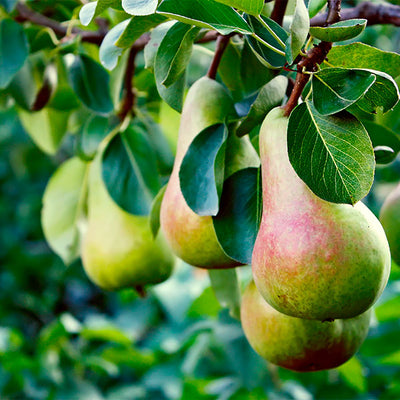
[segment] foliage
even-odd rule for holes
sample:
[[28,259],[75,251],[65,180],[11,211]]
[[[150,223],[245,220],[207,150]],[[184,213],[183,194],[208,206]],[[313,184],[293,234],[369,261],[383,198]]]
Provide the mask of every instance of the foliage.
[[[245,168],[228,177],[225,172],[232,156],[224,150],[228,135],[249,136],[256,149],[260,123],[271,108],[285,104],[293,92],[289,82],[296,77],[296,62],[320,40],[335,42],[327,58],[307,72],[313,77],[302,93],[304,101],[290,114],[288,151],[295,170],[316,194],[329,201],[353,204],[363,198],[375,213],[399,176],[399,90],[399,31],[388,25],[366,27],[365,19],[344,20],[325,27],[310,26],[323,7],[322,2],[297,0],[288,9],[289,22],[281,26],[271,19],[272,4],[254,0],[138,1],[100,0],[83,5],[78,0],[27,2],[0,0],[0,262],[0,397],[36,399],[290,399],[395,399],[400,397],[399,316],[399,268],[394,264],[390,283],[378,304],[369,336],[355,359],[332,371],[300,375],[268,365],[250,349],[237,319],[240,289],[252,276],[248,266],[226,273],[215,271],[210,276],[181,262],[170,280],[149,290],[147,298],[141,299],[131,290],[105,294],[89,282],[77,257],[86,217],[86,168],[99,150],[103,150],[103,179],[111,196],[120,207],[133,214],[151,215],[152,232],[157,235],[163,187],[171,173],[182,106],[187,87],[210,71],[221,45],[216,33],[228,36],[216,76],[229,90],[235,103],[235,113],[227,116],[225,123],[202,131],[189,148],[180,171],[182,190],[195,212],[214,216],[214,227],[225,252],[235,259],[248,264],[259,225],[261,188],[258,168]],[[199,197],[195,182],[206,182],[210,204]],[[344,163],[353,167],[350,176],[337,166]],[[319,157],[307,157],[317,144]],[[69,267],[53,254],[44,239],[44,234],[50,246]],[[328,159],[331,168],[323,168],[323,159]],[[350,144],[337,148],[346,139]],[[308,32],[315,38],[307,42]]]

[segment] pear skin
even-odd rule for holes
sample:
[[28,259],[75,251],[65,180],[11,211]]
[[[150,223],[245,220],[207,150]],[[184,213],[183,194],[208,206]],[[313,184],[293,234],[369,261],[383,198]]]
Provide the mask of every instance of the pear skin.
[[252,257],[252,266],[255,283],[258,289],[267,302],[280,312],[299,318],[326,320],[355,317],[370,308],[380,295],[386,285],[390,271],[390,255],[388,243],[383,229],[378,220],[364,204],[359,202],[353,206],[345,204],[336,204],[325,201],[316,196],[297,175],[290,163],[287,152],[287,132],[288,119],[281,108],[275,108],[267,116],[260,130],[260,147],[262,171],[263,199],[263,214]]
[[389,244],[392,257],[396,264],[400,265],[400,183],[389,195],[384,202],[381,209],[380,214],[380,220],[387,236]]
[[[161,206],[160,221],[168,242],[176,255],[188,264],[202,268],[217,269],[234,267],[240,264],[226,255],[218,242],[213,225],[212,218],[208,216],[200,216],[193,212],[187,204],[181,192],[179,178],[179,170],[186,151],[193,140],[202,130],[211,125],[223,122],[227,115],[233,115],[233,101],[223,86],[214,80],[204,77],[193,84],[188,93],[183,109],[178,139],[177,151],[173,169]],[[233,165],[233,170],[238,170]]]
[[250,282],[243,295],[241,307],[241,320],[245,335],[255,351],[267,361],[285,368],[299,372],[318,371],[337,367],[351,358],[362,344],[368,333],[371,309],[354,318],[325,322],[313,320],[302,319],[288,316],[277,311],[266,302],[258,292],[254,282]]
[[92,281],[100,287],[106,290],[115,290],[128,287],[142,287],[148,284],[154,284],[162,282],[171,275],[174,263],[174,258],[161,232],[159,232],[156,239],[152,237],[148,216],[135,216],[124,211],[113,201],[106,189],[101,176],[101,158],[97,156],[91,166],[89,180],[88,215],[88,227],[82,246],[82,259],[85,272]]

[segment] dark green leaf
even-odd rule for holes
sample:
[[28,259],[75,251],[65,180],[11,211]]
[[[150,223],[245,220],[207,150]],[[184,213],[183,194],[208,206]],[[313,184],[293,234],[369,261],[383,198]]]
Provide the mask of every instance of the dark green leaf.
[[393,149],[387,146],[376,146],[375,148],[374,146],[374,151],[375,159],[377,164],[387,164],[392,162],[396,158],[397,154]]
[[241,298],[240,291],[236,269],[232,268],[233,269],[219,270],[209,270],[209,275],[212,287],[219,302],[223,308],[227,308],[230,310],[230,314],[235,318],[240,319],[240,304]]
[[395,81],[391,76],[383,72],[371,70],[365,70],[374,74],[376,78],[374,83],[360,100],[355,104],[360,108],[366,112],[371,113],[376,113],[377,109],[381,107],[383,112],[384,113],[392,109],[396,105],[399,100],[399,90]]
[[29,48],[27,39],[22,26],[10,19],[4,19],[0,21],[0,89],[7,87],[13,77],[23,65],[29,53]]
[[116,45],[116,43],[120,38],[122,34],[125,30],[131,21],[129,18],[114,27],[107,33],[101,44],[99,52],[99,57],[102,64],[105,68],[109,70],[113,70],[116,66],[119,58],[123,52],[122,48]]
[[400,55],[396,53],[383,51],[363,43],[351,43],[351,44],[339,46],[334,46],[329,53],[328,58],[329,66],[348,68],[365,68],[384,72],[395,78],[400,75]]
[[[246,20],[257,37],[261,39],[264,43],[262,43],[253,36],[248,35],[245,37],[258,58],[262,63],[268,67],[276,68],[281,67],[286,64],[285,47],[285,43],[288,37],[288,33],[278,24],[272,20],[265,17],[260,17],[263,22],[255,17],[250,16],[246,16]],[[268,29],[263,25],[266,25],[270,28]],[[279,37],[278,41],[275,36]],[[273,34],[269,32],[273,30]],[[272,45],[274,49],[270,49]],[[277,49],[280,53],[276,53]]]
[[335,115],[325,116],[318,113],[310,102],[305,102],[296,107],[290,115],[288,130],[288,150],[290,162],[299,176],[318,197],[331,202],[354,204],[368,194],[373,181],[375,163],[372,145],[367,132],[361,123],[353,116],[345,111]]
[[221,3],[225,4],[229,6],[245,12],[248,14],[253,15],[260,15],[263,9],[264,5],[264,0],[215,0]]
[[5,10],[9,13],[13,10],[15,6],[18,1],[19,0],[0,0],[0,5],[4,7]]
[[152,14],[155,12],[158,4],[158,0],[122,0],[122,6],[125,11],[129,14],[137,16],[143,16],[147,15]]
[[315,107],[320,114],[327,115],[336,113],[345,109],[358,100],[372,86],[376,79],[375,75],[368,71],[363,70],[336,68],[326,68],[314,74],[312,78],[313,98],[313,102]]
[[238,171],[227,179],[224,184],[220,204],[220,210],[216,217],[213,217],[213,222],[218,240],[225,252],[232,258],[244,264],[251,264],[252,252],[257,235],[262,212],[260,168],[247,168]]
[[185,23],[205,28],[213,29],[224,35],[236,32],[247,34],[251,33],[251,29],[239,14],[232,8],[223,4],[218,3],[213,0],[193,0],[189,1],[173,0],[164,0],[160,5],[157,12],[171,18],[176,19]]
[[157,169],[156,157],[145,132],[140,128],[136,126],[131,126],[125,131],[115,136],[108,145],[104,152],[102,167],[103,180],[111,197],[120,207],[131,214],[140,215],[149,215],[151,204],[160,187],[160,184]]
[[104,117],[94,115],[88,119],[83,128],[82,131],[78,137],[77,152],[80,158],[87,161],[92,160],[95,156],[98,147],[102,140],[111,132],[112,128],[109,123],[109,119]]
[[367,390],[367,381],[364,375],[363,371],[363,367],[359,360],[355,357],[353,357],[344,364],[338,367],[338,371],[342,378],[353,388],[360,393],[365,393]]
[[237,130],[237,135],[240,136],[247,134],[256,126],[261,123],[270,110],[282,104],[283,99],[285,95],[288,81],[286,77],[282,76],[277,76],[265,85],[263,86],[251,107],[247,116],[240,124]]
[[308,6],[309,17],[312,18],[316,15],[317,15],[319,11],[321,11],[323,7],[325,7],[327,3],[326,0],[310,0]]
[[59,167],[50,180],[46,188],[43,199],[43,206],[41,220],[43,230],[47,241],[55,253],[59,255],[67,266],[79,256],[80,248],[80,236],[78,228],[79,221],[82,216],[86,190],[87,164],[76,158],[72,158]]
[[304,3],[304,0],[296,0],[296,6],[291,25],[289,30],[290,34],[286,42],[286,56],[289,64],[292,64],[300,52],[307,38],[310,26],[310,21],[308,11]]
[[150,216],[149,220],[151,231],[153,235],[154,239],[157,235],[160,227],[160,215],[161,205],[165,192],[166,188],[165,184],[160,190],[154,199],[152,205],[151,204]]
[[113,105],[110,93],[109,84],[109,76],[106,70],[99,64],[89,57],[84,55],[76,56],[74,61],[69,67],[68,72],[71,85],[82,103],[92,110],[100,114],[107,114],[113,110]]
[[352,19],[335,23],[327,27],[320,27],[316,26],[310,27],[310,34],[316,38],[323,41],[332,42],[336,42],[351,39],[357,36],[362,33],[365,28],[367,23],[367,19]]
[[[174,109],[179,112],[181,112],[183,103],[183,95],[185,84],[185,66],[182,73],[177,78],[173,84],[168,87],[166,87],[163,83],[169,76],[171,65],[175,56],[175,52],[179,47],[183,36],[192,29],[190,26],[179,22],[176,22],[167,32],[161,42],[155,59],[154,70],[158,92],[163,100]],[[187,52],[185,57],[188,62]],[[182,71],[182,67],[181,65],[180,71]]]
[[192,142],[189,147],[182,162],[179,173],[180,183],[182,193],[189,207],[199,215],[216,215],[218,211],[224,176],[225,150],[225,144],[228,134],[225,124],[216,124],[201,131]]

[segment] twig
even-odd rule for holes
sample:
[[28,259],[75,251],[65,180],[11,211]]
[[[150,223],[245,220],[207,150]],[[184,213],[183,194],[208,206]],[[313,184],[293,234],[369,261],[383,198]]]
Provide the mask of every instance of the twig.
[[216,79],[217,71],[221,61],[223,54],[229,43],[230,39],[232,35],[218,35],[216,42],[216,48],[213,60],[207,73],[207,76],[211,79]]
[[[292,111],[297,105],[305,86],[310,78],[310,74],[303,72],[315,72],[318,65],[324,61],[329,52],[332,47],[332,43],[322,41],[316,46],[307,52],[307,53],[300,61],[297,65],[297,74],[293,90],[289,98],[287,103],[284,107],[285,115],[289,116]],[[328,11],[325,23],[325,25],[334,23],[340,20],[341,0],[328,0]]]
[[118,115],[121,121],[124,121],[128,114],[132,112],[133,107],[135,103],[135,94],[132,82],[134,77],[135,69],[135,61],[138,51],[136,48],[132,47],[129,53],[125,75],[124,82],[124,97],[121,109]]
[[288,0],[275,0],[275,2],[273,10],[271,14],[270,18],[282,26],[283,20],[286,10],[288,2]]
[[[385,24],[391,24],[396,26],[400,26],[400,6],[387,4],[376,4],[369,2],[362,2],[355,7],[341,10],[341,20],[345,20],[361,18],[367,19],[368,25]],[[327,18],[327,13],[315,16],[310,22],[312,26],[322,26],[325,22]]]

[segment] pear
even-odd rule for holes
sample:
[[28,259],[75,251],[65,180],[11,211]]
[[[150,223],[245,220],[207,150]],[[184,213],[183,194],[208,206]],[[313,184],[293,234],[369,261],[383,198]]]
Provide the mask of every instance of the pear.
[[106,189],[101,176],[101,157],[97,155],[90,168],[89,181],[88,208],[88,227],[84,239],[81,252],[84,269],[89,278],[100,287],[106,290],[115,290],[132,286],[140,291],[144,285],[160,283],[168,278],[173,270],[174,258],[161,232],[159,232],[155,240],[150,229],[149,216],[135,216],[124,211],[113,201]]
[[[193,212],[187,204],[181,192],[179,177],[179,170],[183,159],[189,146],[193,140],[203,129],[214,124],[223,122],[227,116],[234,114],[233,102],[225,88],[219,83],[207,77],[203,77],[193,84],[189,91],[183,108],[178,138],[177,151],[173,169],[161,206],[160,221],[168,242],[176,255],[188,264],[209,269],[217,269],[234,267],[239,264],[227,256],[218,242],[211,216],[200,216]],[[258,156],[247,138],[231,137],[227,146],[233,150],[237,156],[227,168],[228,175],[246,166],[259,165]]]
[[387,236],[390,247],[392,257],[396,264],[400,265],[400,183],[389,195],[384,202],[381,209],[380,214],[380,220]]
[[316,196],[297,175],[289,161],[287,150],[287,131],[288,119],[281,108],[275,108],[267,116],[260,130],[260,146],[263,194],[263,212],[259,230],[252,255],[252,269],[256,286],[267,302],[279,311],[288,315],[301,318],[323,320],[355,317],[370,308],[380,295],[386,285],[390,271],[390,251],[384,231],[378,220],[364,204],[359,202],[353,206],[346,204],[336,204],[325,201]]
[[288,316],[277,311],[266,302],[259,293],[254,283],[252,281],[247,287],[243,295],[241,307],[241,321],[244,332],[250,344],[257,353],[268,361],[285,368],[299,372],[315,371],[334,368],[344,363],[354,355],[365,339],[368,332],[371,309],[354,318],[346,319],[338,319],[334,321],[321,321],[302,319]]

